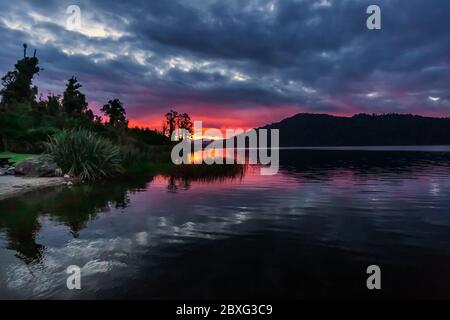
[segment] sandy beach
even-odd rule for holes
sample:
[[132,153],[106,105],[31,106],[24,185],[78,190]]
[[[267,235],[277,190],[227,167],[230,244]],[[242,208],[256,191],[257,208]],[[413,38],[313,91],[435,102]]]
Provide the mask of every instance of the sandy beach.
[[32,178],[20,177],[9,175],[0,176],[0,200],[1,200],[15,196],[31,191],[44,188],[63,185],[66,183],[63,178],[55,177],[57,178]]

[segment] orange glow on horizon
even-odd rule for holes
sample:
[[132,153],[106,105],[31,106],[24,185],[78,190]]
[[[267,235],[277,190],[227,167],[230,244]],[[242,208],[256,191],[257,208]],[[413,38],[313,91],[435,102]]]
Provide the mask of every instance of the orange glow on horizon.
[[[286,118],[294,115],[302,111],[297,107],[288,106],[264,107],[257,107],[249,109],[229,109],[223,106],[203,106],[195,108],[195,111],[190,111],[188,107],[173,108],[180,112],[187,112],[190,116],[192,121],[202,121],[203,131],[209,128],[216,128],[222,131],[225,136],[225,129],[241,129],[246,130],[266,125],[271,123],[280,121]],[[164,118],[164,113],[157,115],[153,115],[129,117],[129,127],[135,127],[147,128],[155,130],[162,130]]]

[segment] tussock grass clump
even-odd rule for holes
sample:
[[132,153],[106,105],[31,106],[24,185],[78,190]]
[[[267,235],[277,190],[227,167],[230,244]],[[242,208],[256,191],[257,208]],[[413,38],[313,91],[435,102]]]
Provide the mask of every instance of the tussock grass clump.
[[123,172],[120,148],[116,146],[109,140],[99,136],[93,132],[83,129],[72,129],[63,131],[51,137],[49,142],[45,143],[45,153],[51,158],[63,169],[64,173],[77,177],[84,181],[93,181],[99,179],[114,176]]

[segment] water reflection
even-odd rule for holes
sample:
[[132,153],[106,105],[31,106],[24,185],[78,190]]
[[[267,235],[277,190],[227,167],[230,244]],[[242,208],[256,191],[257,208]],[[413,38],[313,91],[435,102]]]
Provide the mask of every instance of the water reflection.
[[[4,230],[8,240],[8,248],[16,251],[18,257],[27,263],[38,262],[41,258],[46,246],[36,243],[35,239],[41,228],[39,217],[44,216],[53,221],[63,224],[68,227],[72,236],[77,239],[81,230],[87,227],[89,222],[95,220],[98,214],[104,214],[114,209],[120,209],[124,211],[130,204],[130,196],[137,193],[145,192],[155,177],[147,176],[142,178],[128,177],[90,185],[85,185],[68,188],[64,187],[43,191],[33,192],[18,198],[4,200],[0,202],[0,230]],[[231,166],[224,170],[213,168],[202,168],[203,172],[195,172],[195,166],[188,169],[181,168],[172,173],[159,176],[158,181],[167,184],[167,190],[172,193],[189,190],[193,181],[205,183],[212,183],[230,181],[236,179],[242,179],[245,171],[245,166]]]
[[[117,298],[123,297],[154,298],[273,297],[359,297],[368,293],[359,287],[365,275],[359,271],[366,263],[381,262],[387,269],[387,277],[396,277],[395,285],[387,286],[383,294],[394,296],[433,294],[440,297],[450,296],[449,288],[435,276],[450,266],[450,193],[449,154],[445,153],[336,151],[304,151],[286,150],[281,153],[281,171],[276,176],[260,176],[257,166],[230,167],[224,170],[188,168],[165,176],[129,178],[88,186],[47,190],[0,202],[0,297]],[[84,291],[79,292],[68,291],[65,287],[65,268],[73,263],[82,267]],[[422,277],[414,283],[421,289],[409,287],[406,277]],[[429,271],[429,277],[424,276],[424,270]]]
[[215,148],[210,146],[208,149],[204,150],[195,151],[191,153],[191,157],[190,162],[193,163],[232,163],[241,164],[246,163],[250,154],[254,154],[254,152],[249,152],[248,150],[231,148]]
[[116,183],[109,182],[107,186],[103,185],[85,186],[70,188],[59,188],[31,193],[15,199],[8,199],[0,202],[0,230],[5,232],[8,244],[8,248],[16,251],[19,258],[28,263],[40,261],[46,246],[36,243],[36,237],[41,228],[40,217],[45,216],[68,227],[73,237],[77,238],[80,231],[87,226],[88,222],[94,220],[98,213],[107,212],[112,207],[125,209],[130,202],[129,195],[145,188],[148,181],[131,181]]

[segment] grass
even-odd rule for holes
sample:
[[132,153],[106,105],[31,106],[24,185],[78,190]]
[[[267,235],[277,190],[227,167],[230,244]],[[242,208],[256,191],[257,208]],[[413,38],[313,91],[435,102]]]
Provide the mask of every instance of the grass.
[[82,181],[89,182],[102,178],[110,177],[122,173],[123,169],[120,148],[107,139],[100,136],[95,133],[85,129],[73,129],[60,132],[51,137],[50,141],[44,144],[46,155],[56,163],[65,172],[72,176],[79,177]]
[[36,156],[35,154],[24,154],[20,153],[4,152],[0,152],[0,158],[11,158],[10,161],[17,165],[25,160]]
[[231,178],[242,177],[246,169],[245,165],[233,164],[235,165],[208,165],[204,164],[198,165],[175,165],[171,163],[158,163],[145,161],[137,163],[126,168],[126,173],[130,175],[143,175],[147,174],[151,175],[155,175],[159,174],[165,176],[169,176],[175,178],[184,178],[194,180],[205,180],[203,181]]

